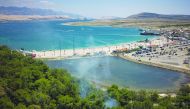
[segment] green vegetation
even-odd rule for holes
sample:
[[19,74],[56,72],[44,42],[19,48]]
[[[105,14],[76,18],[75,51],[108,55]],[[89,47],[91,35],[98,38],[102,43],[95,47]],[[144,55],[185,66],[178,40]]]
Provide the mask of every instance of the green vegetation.
[[4,46],[0,46],[0,109],[27,109],[25,108],[32,109],[77,109],[90,108],[99,109],[103,107],[103,102],[101,98],[98,98],[98,94],[95,93],[83,99],[80,97],[78,84],[76,79],[72,78],[69,73],[65,70],[57,69],[49,69],[43,62],[39,60],[35,60],[29,57],[26,57],[19,53],[15,51],[11,51],[11,50]]
[[168,97],[159,97],[159,95],[155,92],[150,92],[142,91],[136,92],[126,89],[127,88],[120,89],[115,85],[111,86],[113,87],[108,88],[108,92],[111,97],[116,99],[119,102],[120,106],[116,108],[123,109],[189,109],[190,107],[190,87],[188,86],[183,86],[178,92],[176,97],[166,96]]
[[190,109],[190,86],[185,86],[180,89],[176,97],[169,97],[171,96],[163,97],[159,97],[156,92],[152,92],[140,91],[138,92],[132,91],[126,88],[119,89],[118,86],[114,85],[108,88],[106,92],[96,89],[92,89],[87,96],[83,99],[80,95],[79,86],[79,80],[72,77],[66,70],[58,69],[51,69],[40,60],[35,60],[29,57],[26,57],[16,51],[12,51],[8,48],[4,46],[0,46],[0,109],[102,109],[106,108],[104,103],[109,97],[118,101],[118,106],[113,107],[113,109]]

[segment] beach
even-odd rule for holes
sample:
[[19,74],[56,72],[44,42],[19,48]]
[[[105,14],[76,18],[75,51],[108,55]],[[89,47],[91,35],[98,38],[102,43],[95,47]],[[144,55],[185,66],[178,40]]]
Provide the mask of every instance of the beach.
[[65,50],[61,50],[41,51],[34,51],[31,53],[36,54],[36,59],[65,59],[78,57],[93,56],[100,55],[117,56],[121,58],[129,60],[135,62],[139,63],[167,69],[181,72],[190,74],[190,67],[187,65],[183,64],[183,61],[186,57],[183,51],[181,55],[168,57],[169,56],[163,56],[157,57],[159,56],[151,57],[151,59],[147,56],[134,56],[132,55],[136,52],[127,53],[113,54],[114,51],[133,50],[131,49],[139,48],[139,46],[142,46],[144,48],[151,46],[155,46],[162,47],[166,45],[170,45],[171,46],[176,44],[176,42],[175,41],[167,40],[167,38],[163,36],[159,36],[147,42],[145,41],[139,41],[130,43],[126,43],[117,45],[107,46],[90,48],[72,49]]
[[129,43],[125,43],[116,45],[106,46],[95,47],[89,48],[70,49],[62,50],[57,50],[37,51],[33,50],[32,53],[35,54],[36,54],[36,58],[45,59],[51,59],[68,58],[74,56],[80,56],[97,55],[102,54],[107,55],[111,55],[112,52],[118,50],[128,50],[138,48],[140,46],[146,47],[150,45],[150,44],[157,45],[162,45],[166,43],[167,43],[164,37],[157,37],[155,38],[150,40],[151,42],[152,43],[148,43],[144,41],[140,41]]

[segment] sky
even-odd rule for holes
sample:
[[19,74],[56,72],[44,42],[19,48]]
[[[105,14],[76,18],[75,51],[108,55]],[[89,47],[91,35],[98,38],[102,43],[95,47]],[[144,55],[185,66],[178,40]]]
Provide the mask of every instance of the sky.
[[97,18],[113,16],[118,17],[126,17],[130,15],[137,14],[143,12],[150,12],[162,14],[183,14],[190,15],[190,0],[0,0],[0,6],[15,6],[22,7],[39,8],[52,9],[65,12],[77,14],[87,17]]

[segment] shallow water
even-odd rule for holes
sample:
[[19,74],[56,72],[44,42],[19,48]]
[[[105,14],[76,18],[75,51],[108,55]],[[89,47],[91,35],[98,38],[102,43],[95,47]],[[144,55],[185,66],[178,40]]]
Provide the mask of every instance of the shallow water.
[[105,46],[123,43],[137,41],[144,40],[147,38],[153,38],[153,36],[143,36],[139,35],[139,33],[138,28],[126,28],[104,27],[100,27],[78,26],[73,26],[63,25],[65,21],[58,20],[50,21],[46,20],[48,21],[26,21],[4,22],[0,22],[0,45],[4,44],[9,46],[12,48],[17,49],[24,48],[28,50],[44,50],[65,49],[72,49],[73,47],[78,48],[84,48],[101,46]]
[[50,60],[45,62],[51,67],[56,68],[65,68],[69,71],[70,71],[72,75],[77,77],[79,78],[83,78],[99,86],[108,86],[112,84],[114,84],[118,85],[122,87],[129,87],[133,89],[150,89],[162,91],[171,90],[175,90],[179,88],[181,84],[187,81],[188,77],[186,74],[181,73],[164,69],[145,65],[139,64],[132,62],[116,57],[106,56],[102,56],[104,57],[92,57],[75,59],[57,60]]

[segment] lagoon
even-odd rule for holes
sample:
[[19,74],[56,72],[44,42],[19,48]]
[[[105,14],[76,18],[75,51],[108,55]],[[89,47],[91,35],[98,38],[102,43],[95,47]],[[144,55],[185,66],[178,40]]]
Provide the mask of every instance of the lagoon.
[[98,86],[102,87],[106,86],[106,87],[113,84],[119,85],[121,87],[128,87],[132,89],[138,90],[145,89],[151,90],[166,91],[170,91],[177,90],[180,86],[181,84],[186,82],[190,78],[185,74],[181,73],[164,69],[145,65],[141,64],[139,64],[125,60],[118,57],[108,56],[102,56],[98,57],[89,57],[73,59],[57,60],[49,60],[45,62],[51,67],[54,68],[66,68],[73,76],[87,80],[92,83],[96,84]]

